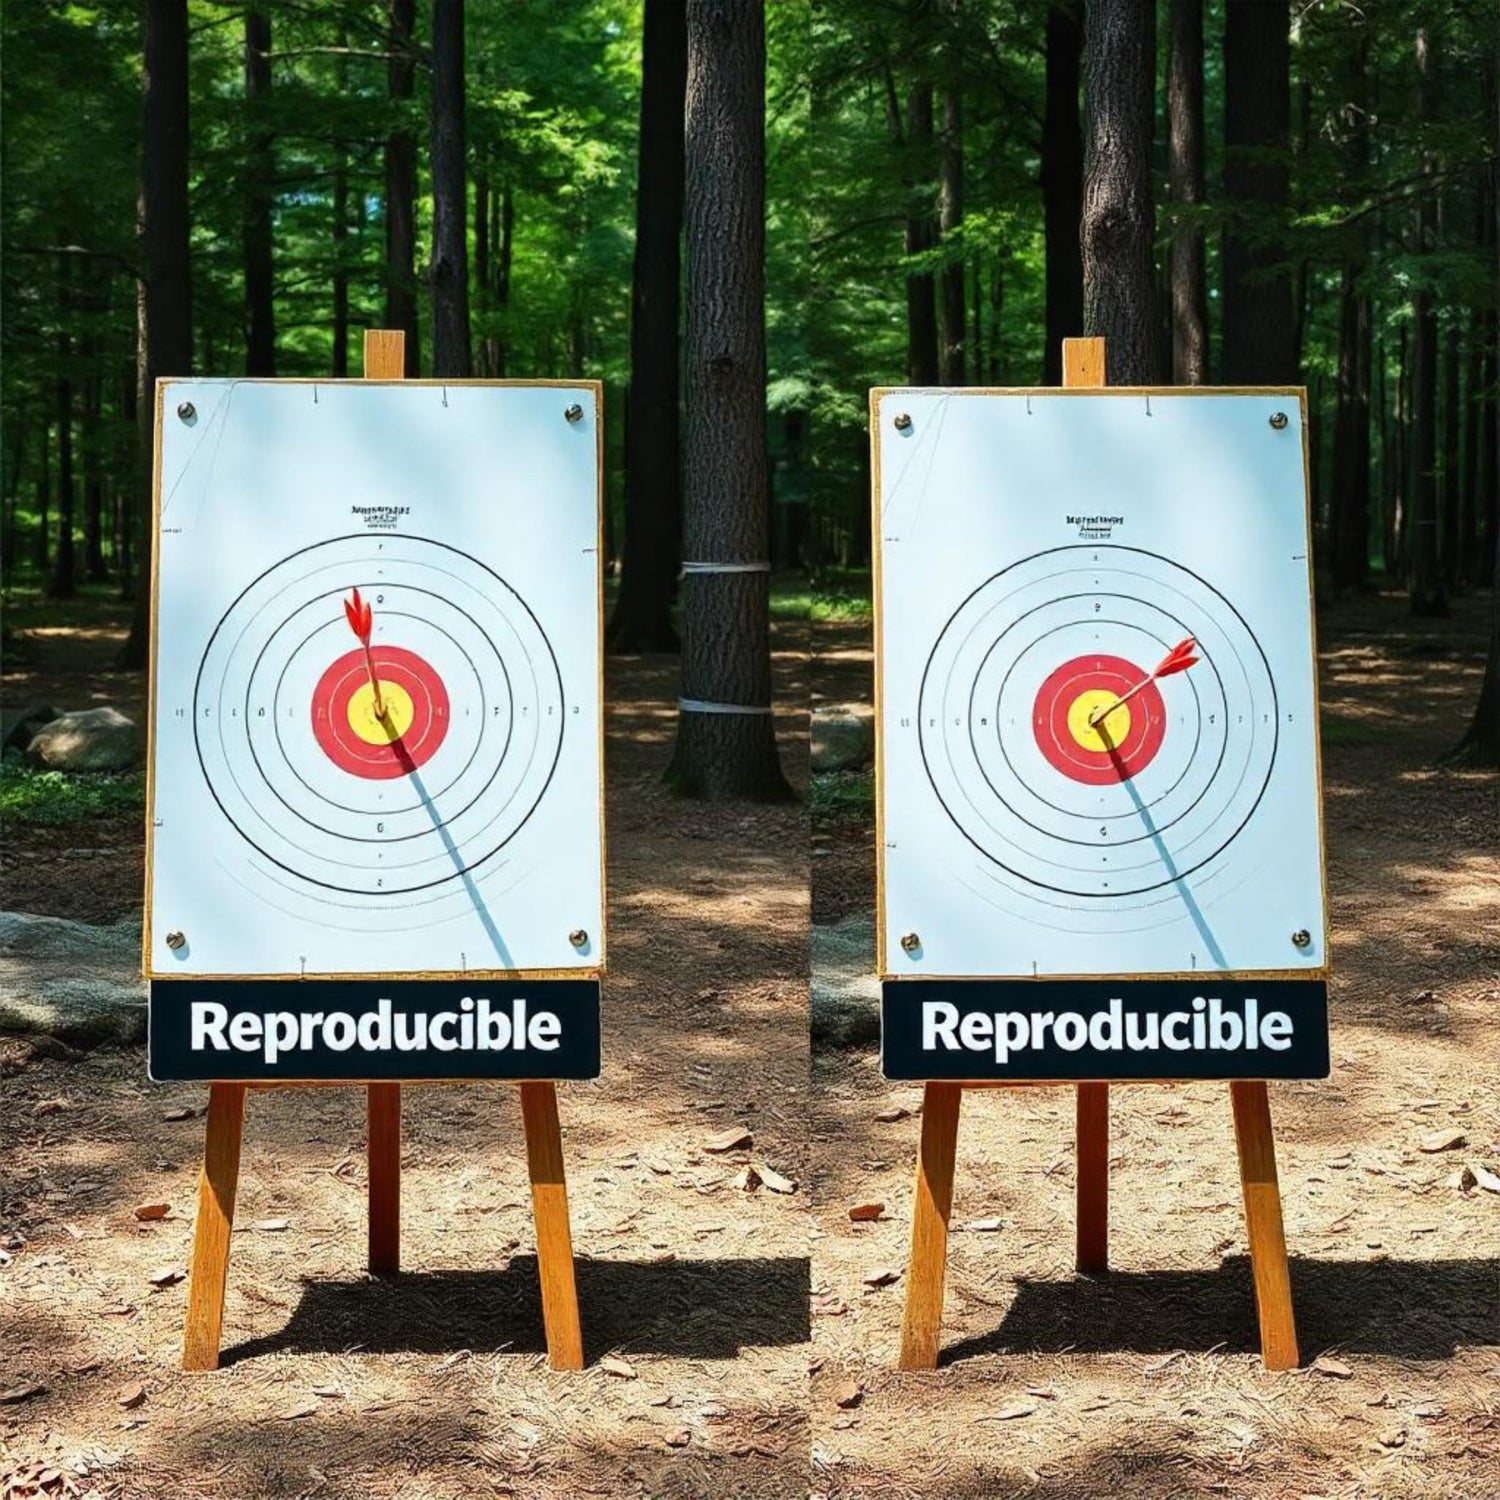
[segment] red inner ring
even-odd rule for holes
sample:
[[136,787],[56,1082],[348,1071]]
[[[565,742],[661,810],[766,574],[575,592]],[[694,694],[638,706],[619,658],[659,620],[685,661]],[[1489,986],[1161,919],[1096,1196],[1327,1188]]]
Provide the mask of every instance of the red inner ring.
[[400,646],[374,646],[371,653],[379,679],[403,688],[412,702],[412,721],[400,737],[388,743],[370,743],[359,736],[349,721],[349,705],[355,693],[369,682],[363,649],[357,647],[339,658],[325,670],[314,689],[311,702],[312,725],[315,738],[329,759],[340,769],[367,780],[396,779],[423,765],[434,755],[446,736],[450,721],[449,700],[441,678],[424,659]]
[[1146,679],[1147,671],[1124,659],[1106,654],[1072,658],[1057,668],[1043,683],[1034,702],[1033,729],[1039,749],[1050,765],[1074,781],[1089,785],[1115,784],[1141,773],[1153,760],[1165,738],[1166,710],[1155,680],[1148,682],[1126,705],[1130,718],[1129,730],[1113,751],[1091,750],[1078,743],[1068,726],[1068,712],[1081,694],[1096,689],[1119,697]]

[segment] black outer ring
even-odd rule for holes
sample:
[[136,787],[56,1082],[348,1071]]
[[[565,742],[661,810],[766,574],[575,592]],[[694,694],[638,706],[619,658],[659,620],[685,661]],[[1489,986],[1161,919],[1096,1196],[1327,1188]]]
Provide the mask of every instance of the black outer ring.
[[928,759],[920,712],[917,725],[919,753],[932,790],[955,828],[985,859],[1026,884],[1077,900],[1118,900],[1123,896],[1135,898],[1179,883],[1218,857],[1249,823],[1265,794],[1273,774],[1279,742],[1279,700],[1268,658],[1245,618],[1223,594],[1194,571],[1145,549],[1106,544],[1076,544],[1047,550],[1019,559],[980,583],[957,606],[939,632],[924,668],[918,692],[918,707],[925,695],[928,676],[937,650],[954,621],[974,597],[1009,572],[1043,558],[1061,554],[1087,552],[1097,554],[1102,551],[1132,553],[1188,574],[1223,603],[1239,622],[1260,655],[1272,693],[1272,747],[1263,784],[1242,820],[1220,845],[1190,867],[1152,885],[1125,892],[1081,892],[1035,879],[1007,865],[975,841],[944,799]]
[[220,631],[243,599],[266,577],[305,554],[348,541],[368,541],[365,533],[351,533],[306,546],[277,561],[255,578],[234,598],[215,626],[201,656],[193,693],[193,725],[194,747],[203,779],[221,813],[245,842],[270,863],[308,885],[366,899],[408,895],[464,878],[504,848],[524,827],[547,792],[559,761],[566,731],[566,698],[555,653],[539,620],[521,595],[494,571],[467,552],[429,538],[397,535],[403,541],[440,549],[466,561],[487,574],[517,602],[532,621],[547,650],[558,689],[560,707],[558,743],[545,780],[534,801],[509,835],[486,854],[438,879],[423,884],[373,892],[314,879],[268,853],[249,836],[224,806],[207,768],[200,739],[198,708],[204,669]]

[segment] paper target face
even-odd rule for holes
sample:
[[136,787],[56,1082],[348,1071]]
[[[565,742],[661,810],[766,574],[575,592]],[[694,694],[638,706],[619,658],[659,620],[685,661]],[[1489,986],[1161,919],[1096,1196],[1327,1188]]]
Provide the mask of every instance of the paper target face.
[[[1297,436],[1261,457],[1274,436],[1258,397],[1235,425],[1236,398],[1155,398],[1148,418],[1141,398],[898,394],[880,397],[881,699],[885,971],[895,976],[1127,974],[1320,967],[1323,911],[1305,511]],[[1218,515],[1219,536],[1203,534],[1198,487],[1171,455],[1189,441],[1197,454],[1216,441],[1250,471],[1226,487],[1242,510]],[[1193,665],[1157,677],[1156,669],[1187,641]],[[892,420],[898,408],[912,418],[906,443]],[[1046,488],[1027,492],[1026,475],[1050,472]]]
[[[601,944],[596,437],[562,415],[578,390],[495,387],[321,387],[315,408],[304,385],[193,382],[189,400],[212,436],[173,430],[179,387],[166,400],[157,659],[151,958],[157,973],[427,973],[598,967]],[[442,438],[442,458],[403,443],[374,505],[293,474],[296,453],[354,456],[371,435],[370,397],[396,430]],[[474,499],[434,488],[433,477],[469,439],[481,446],[467,474]],[[228,543],[250,505],[279,517],[249,545]],[[355,593],[370,615],[367,641],[345,610]],[[480,434],[485,424],[511,438],[506,457]],[[186,935],[177,948],[163,948],[167,932]],[[399,524],[421,513],[425,530]]]

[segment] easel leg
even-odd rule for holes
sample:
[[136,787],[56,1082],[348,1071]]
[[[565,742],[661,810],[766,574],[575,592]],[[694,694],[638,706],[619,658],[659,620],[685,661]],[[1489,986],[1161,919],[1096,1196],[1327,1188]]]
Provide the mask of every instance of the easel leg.
[[583,1368],[583,1350],[555,1085],[550,1082],[525,1082],[520,1087],[536,1231],[542,1308],[550,1366],[563,1371]]
[[401,1144],[401,1085],[381,1082],[367,1086],[367,1123],[368,1231],[368,1262],[371,1273],[394,1274],[400,1268],[400,1166]]
[[1261,1339],[1263,1363],[1268,1371],[1296,1368],[1299,1357],[1267,1089],[1265,1082],[1231,1082],[1230,1088]]
[[183,1360],[184,1370],[210,1370],[218,1367],[230,1243],[242,1140],[246,1090],[244,1084],[212,1084],[206,1130],[204,1160],[199,1182],[194,1244],[189,1281]]
[[1076,1195],[1077,1199],[1076,1264],[1080,1272],[1098,1274],[1108,1270],[1108,1213],[1109,1087],[1107,1083],[1090,1082],[1077,1085],[1076,1114]]
[[900,1368],[908,1370],[935,1369],[940,1345],[948,1228],[951,1211],[957,1132],[963,1086],[949,1083],[926,1083],[924,1090],[923,1122],[914,1206],[911,1247],[901,1339]]

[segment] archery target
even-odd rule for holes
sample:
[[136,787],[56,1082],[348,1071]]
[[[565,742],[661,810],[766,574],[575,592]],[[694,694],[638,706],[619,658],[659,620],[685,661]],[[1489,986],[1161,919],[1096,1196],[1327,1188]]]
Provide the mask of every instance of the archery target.
[[[164,397],[154,749],[150,966],[156,974],[434,973],[598,967],[602,945],[597,410],[566,416],[580,390],[477,385],[317,386],[288,382],[190,382]],[[356,588],[372,612],[368,656],[343,607]],[[197,416],[191,428],[171,417],[186,395]],[[168,952],[166,932],[184,932],[188,941]]]
[[[1305,508],[1299,437],[1277,446],[1262,406],[1236,413],[1234,398],[1104,397],[898,392],[877,395],[879,489],[884,971],[895,976],[1192,972],[1317,967],[1322,961],[1322,886]],[[1177,458],[1187,445],[1199,463],[1216,442],[1223,450],[1214,471],[1243,514],[1219,512],[1214,535],[1202,528],[1202,476]],[[1197,643],[1192,667],[1157,679],[1154,669],[1185,639]]]

